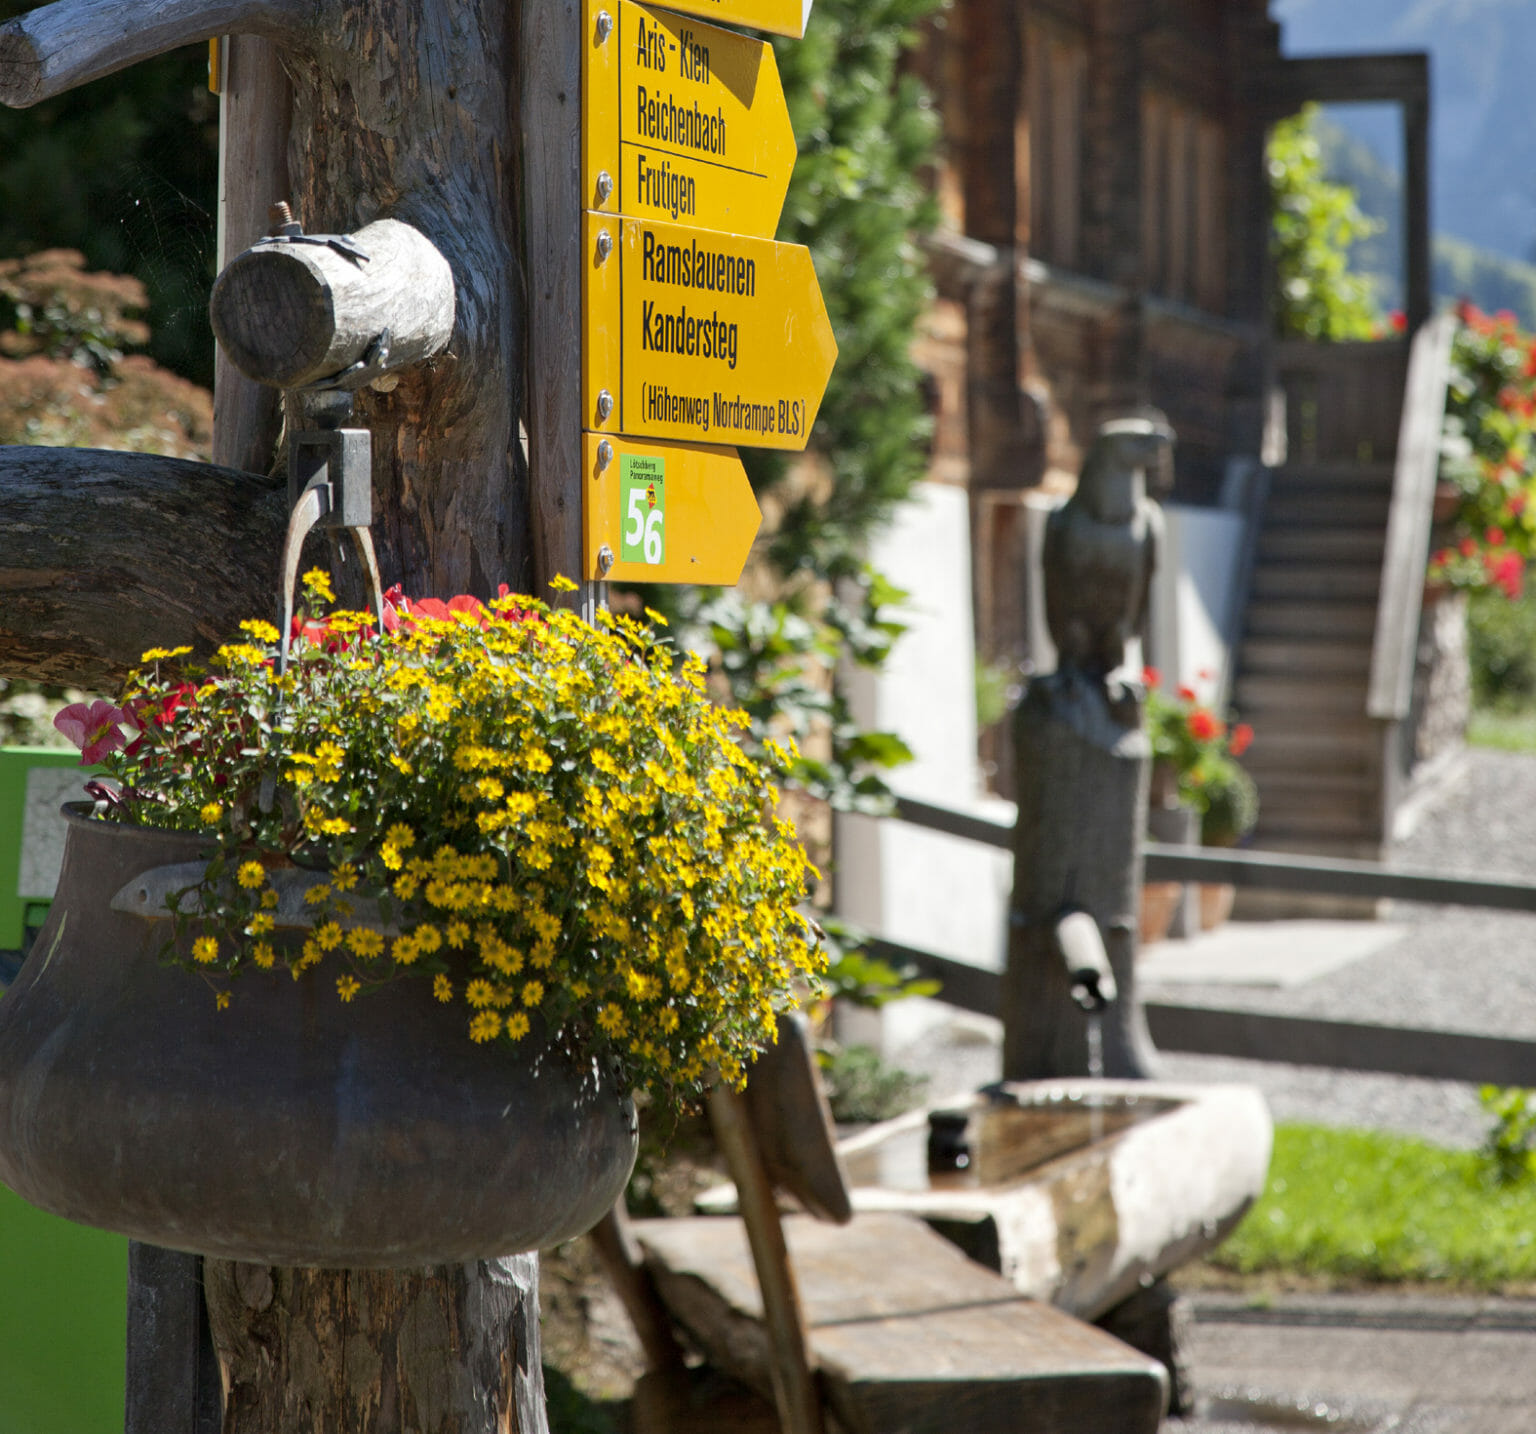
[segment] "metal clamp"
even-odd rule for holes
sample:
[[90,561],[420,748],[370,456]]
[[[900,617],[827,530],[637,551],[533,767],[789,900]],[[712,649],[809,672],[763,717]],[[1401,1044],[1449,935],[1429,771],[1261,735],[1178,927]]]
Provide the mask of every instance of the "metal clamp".
[[372,513],[371,434],[368,429],[336,428],[300,431],[291,438],[289,449],[289,487],[290,513],[280,561],[281,620],[279,673],[286,673],[298,570],[305,538],[314,528],[339,529],[350,537],[366,575],[380,632],[384,626],[382,586],[370,529]]

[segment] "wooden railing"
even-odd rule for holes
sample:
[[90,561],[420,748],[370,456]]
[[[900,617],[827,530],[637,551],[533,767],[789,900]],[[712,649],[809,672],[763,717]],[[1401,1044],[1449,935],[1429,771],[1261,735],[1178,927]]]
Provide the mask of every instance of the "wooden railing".
[[1286,397],[1287,463],[1303,465],[1345,465],[1393,462],[1397,452],[1410,348],[1405,340],[1392,339],[1373,342],[1318,342],[1288,339],[1275,345],[1276,381]]
[[1373,718],[1395,722],[1407,717],[1411,703],[1424,579],[1430,546],[1432,513],[1449,372],[1450,348],[1457,320],[1448,313],[1431,318],[1414,336],[1405,384],[1373,645],[1366,713]]
[[[1152,1040],[1162,1050],[1477,1083],[1536,1086],[1536,1041],[1471,1033],[1297,1017],[1153,1001],[1144,1005]],[[1240,886],[1536,913],[1536,883],[1470,878],[1391,868],[1378,863],[1265,852],[1171,846],[1148,842],[1142,848],[1147,879],[1229,882]],[[870,954],[943,983],[937,1000],[972,1013],[995,1016],[1000,1008],[999,973],[877,937],[866,944]],[[1000,849],[1012,847],[1013,827],[907,799],[897,799],[895,819]]]

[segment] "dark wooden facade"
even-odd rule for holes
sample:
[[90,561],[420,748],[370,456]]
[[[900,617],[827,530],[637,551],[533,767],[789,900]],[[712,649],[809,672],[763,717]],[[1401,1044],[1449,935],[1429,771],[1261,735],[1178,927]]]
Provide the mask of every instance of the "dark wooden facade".
[[[1086,446],[1101,420],[1151,406],[1164,412],[1178,435],[1174,499],[1195,504],[1215,502],[1233,463],[1283,465],[1287,442],[1318,407],[1318,382],[1365,405],[1325,405],[1359,421],[1338,438],[1355,462],[1391,465],[1402,408],[1407,341],[1316,350],[1307,361],[1286,364],[1270,333],[1269,193],[1263,151],[1270,124],[1309,101],[1392,100],[1404,107],[1409,334],[1428,316],[1427,64],[1422,54],[1284,59],[1267,0],[956,0],[931,29],[918,61],[943,121],[945,156],[934,177],[945,225],[932,250],[937,300],[918,356],[936,380],[932,480],[966,486],[971,498],[977,651],[982,660],[1012,664],[1028,658],[1026,504],[1030,492],[1069,493]],[[1361,772],[1356,844],[1373,845],[1391,806],[1382,781]],[[982,743],[1002,794],[1011,795],[1008,744],[997,731]],[[1364,671],[1372,665],[1372,612],[1361,609],[1361,652],[1325,658]],[[1313,774],[1305,763],[1260,785],[1292,786],[1308,789]],[[1306,633],[1324,616],[1299,610],[1282,615]],[[1265,713],[1277,735],[1292,723],[1290,712]],[[1303,436],[1291,459],[1315,463]],[[1294,839],[1310,849],[1318,837],[1297,831]]]

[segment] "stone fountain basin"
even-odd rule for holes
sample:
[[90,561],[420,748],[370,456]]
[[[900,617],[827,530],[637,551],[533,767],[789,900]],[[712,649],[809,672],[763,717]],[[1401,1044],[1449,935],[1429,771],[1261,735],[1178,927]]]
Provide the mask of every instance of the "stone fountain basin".
[[[997,1270],[1022,1292],[1049,1302],[1083,1319],[1094,1320],[1154,1279],[1215,1247],[1232,1231],[1264,1188],[1271,1152],[1273,1123],[1261,1094],[1249,1086],[1081,1079],[1002,1084],[971,1096],[940,1102],[869,1128],[839,1143],[855,1211],[900,1211],[920,1216],[977,1260]],[[946,1111],[949,1129],[963,1128],[966,1163],[963,1169],[929,1174],[929,1113]]]

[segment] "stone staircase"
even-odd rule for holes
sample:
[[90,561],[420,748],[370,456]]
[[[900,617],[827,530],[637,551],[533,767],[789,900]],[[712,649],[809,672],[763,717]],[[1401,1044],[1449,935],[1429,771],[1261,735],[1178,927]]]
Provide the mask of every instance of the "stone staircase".
[[1286,461],[1272,473],[1249,582],[1243,635],[1236,656],[1232,704],[1257,735],[1244,763],[1259,786],[1261,810],[1252,844],[1263,849],[1378,859],[1390,834],[1394,812],[1412,783],[1411,692],[1451,328],[1444,316],[1426,323],[1410,342],[1277,344],[1275,374],[1286,408]]
[[1393,470],[1392,463],[1293,463],[1274,473],[1259,540],[1233,696],[1234,708],[1259,736],[1244,762],[1261,790],[1261,813],[1253,844],[1261,848],[1375,857],[1383,839],[1382,724],[1366,714]]

